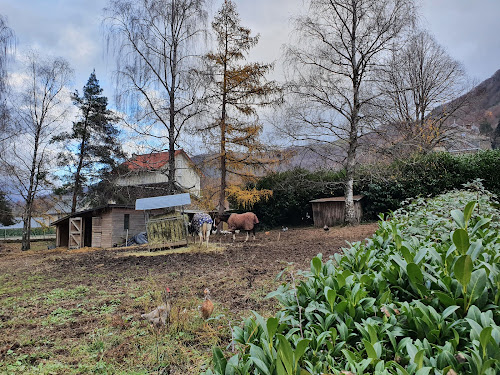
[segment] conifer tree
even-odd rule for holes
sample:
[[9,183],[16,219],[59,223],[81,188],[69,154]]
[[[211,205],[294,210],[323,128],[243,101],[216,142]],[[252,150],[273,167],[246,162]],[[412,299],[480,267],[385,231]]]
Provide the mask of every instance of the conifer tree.
[[10,225],[14,224],[14,217],[13,217],[11,208],[6,199],[5,194],[0,189],[0,224],[5,225]]
[[72,193],[71,213],[75,212],[78,198],[83,196],[85,187],[96,182],[99,176],[115,167],[119,159],[125,157],[118,139],[119,131],[115,125],[118,119],[107,107],[109,99],[102,95],[103,90],[100,85],[93,70],[84,89],[81,97],[77,90],[72,95],[72,100],[79,110],[79,119],[74,122],[70,133],[63,133],[53,138],[57,141],[67,140],[66,152],[60,153],[59,158],[61,164],[68,166],[69,172],[66,178],[67,182],[66,186]]
[[252,176],[252,169],[262,164],[264,160],[261,153],[264,148],[258,137],[262,130],[256,111],[257,107],[272,104],[275,100],[275,94],[279,91],[275,83],[266,81],[264,76],[273,68],[272,64],[250,63],[245,63],[246,57],[250,49],[258,43],[259,36],[251,36],[251,30],[240,25],[240,19],[234,3],[230,0],[226,0],[214,19],[212,26],[216,39],[216,49],[206,55],[207,71],[209,72],[208,99],[211,108],[216,108],[217,112],[213,114],[214,120],[208,127],[202,130],[210,133],[219,149],[218,157],[220,170],[220,178],[218,207],[219,213],[223,213],[227,194],[229,175],[236,175],[244,179]]

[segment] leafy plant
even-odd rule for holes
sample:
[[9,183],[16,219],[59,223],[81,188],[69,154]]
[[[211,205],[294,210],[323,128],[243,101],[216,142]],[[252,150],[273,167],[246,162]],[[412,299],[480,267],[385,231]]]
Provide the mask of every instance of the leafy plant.
[[275,317],[265,319],[258,314],[244,321],[241,328],[235,327],[233,339],[239,346],[239,353],[226,360],[221,349],[214,349],[213,369],[206,374],[311,374],[351,372],[357,374],[392,374],[396,375],[453,374],[491,375],[500,373],[500,235],[500,217],[494,197],[477,182],[468,185],[469,190],[455,191],[430,199],[419,198],[388,216],[381,215],[377,232],[363,243],[358,242],[328,260],[323,260],[321,254],[312,259],[310,271],[301,273],[301,281],[284,284],[267,297],[277,299],[282,307]]

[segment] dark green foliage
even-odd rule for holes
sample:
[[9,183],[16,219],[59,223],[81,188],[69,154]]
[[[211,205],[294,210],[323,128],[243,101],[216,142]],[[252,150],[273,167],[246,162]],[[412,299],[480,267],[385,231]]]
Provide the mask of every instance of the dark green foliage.
[[[380,213],[396,210],[405,199],[421,196],[434,196],[459,187],[478,178],[482,179],[484,187],[496,195],[500,195],[500,150],[490,150],[466,155],[454,155],[447,153],[433,153],[415,156],[407,160],[399,160],[387,166],[364,166],[358,170],[354,187],[355,193],[364,195],[363,204],[364,220],[375,220]],[[295,169],[290,171],[271,174],[260,179],[254,186],[258,189],[271,189],[274,195],[267,201],[256,204],[252,209],[257,215],[263,226],[270,227],[285,225],[303,225],[312,223],[311,200],[326,197],[343,195],[343,172],[324,171],[310,172],[303,169]]]
[[485,121],[481,123],[480,124],[479,128],[480,134],[489,136],[492,133],[493,129],[490,123],[486,121]]
[[255,186],[258,189],[269,189],[273,191],[273,196],[269,200],[257,203],[252,209],[256,214],[264,227],[275,227],[281,225],[303,225],[312,223],[312,214],[310,200],[326,196],[343,195],[343,182],[344,174],[341,172],[325,171],[309,172],[303,169],[298,168],[293,170],[279,173],[274,173],[260,179]]
[[496,150],[500,149],[500,120],[492,134],[492,138],[491,145],[492,149]]
[[74,196],[72,209],[74,213],[76,206],[76,197],[82,197],[86,187],[97,182],[103,174],[109,172],[117,166],[117,162],[124,157],[118,137],[120,132],[115,126],[117,119],[113,112],[107,109],[108,101],[107,97],[102,96],[102,90],[94,72],[92,72],[87,83],[84,87],[82,96],[76,91],[72,96],[73,101],[79,110],[79,120],[74,122],[71,133],[63,133],[55,137],[53,141],[62,141],[66,143],[66,150],[59,154],[60,165],[69,167],[65,178],[66,182],[65,186],[67,191],[71,192]]
[[500,196],[500,179],[498,171],[500,170],[500,150],[493,151],[489,150],[467,155],[452,155],[448,153],[434,153],[416,156],[408,160],[398,161],[382,170],[382,175],[371,182],[364,184],[362,174],[357,187],[365,197],[364,202],[364,214],[366,219],[374,219],[381,213],[397,209],[403,200],[419,196],[434,196],[459,187],[463,184],[479,178],[483,180],[484,187],[495,194]]
[[0,192],[0,224],[7,226],[14,224],[14,218],[12,214],[11,208],[6,199],[5,195],[1,190]]

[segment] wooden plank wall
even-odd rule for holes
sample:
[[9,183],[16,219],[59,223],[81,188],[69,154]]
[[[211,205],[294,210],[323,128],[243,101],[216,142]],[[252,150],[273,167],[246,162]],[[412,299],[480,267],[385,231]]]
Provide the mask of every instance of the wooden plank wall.
[[99,217],[92,217],[92,235],[91,246],[94,247],[101,247],[102,245],[102,217],[98,216]]
[[128,238],[129,238],[138,233],[146,231],[145,220],[143,211],[138,211],[131,209],[116,208],[111,211],[110,216],[112,223],[112,234],[110,238],[111,243],[109,247],[115,244],[124,244],[126,236],[126,231],[124,228],[124,214],[130,214],[129,225],[129,229]]
[[[345,207],[345,202],[317,202],[312,204],[314,226],[318,227],[338,225],[344,223]],[[360,201],[354,201],[355,215],[359,223],[362,217],[362,206]]]

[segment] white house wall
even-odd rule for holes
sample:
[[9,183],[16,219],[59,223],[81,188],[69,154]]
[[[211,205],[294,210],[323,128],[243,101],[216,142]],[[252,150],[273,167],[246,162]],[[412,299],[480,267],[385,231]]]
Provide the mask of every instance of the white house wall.
[[[175,160],[176,168],[175,178],[178,184],[196,196],[200,196],[200,176],[190,165],[187,159],[183,156],[178,155]],[[153,171],[147,171],[143,170],[139,172],[131,172],[127,177],[120,177],[117,181],[118,186],[131,186],[155,184],[164,183],[168,182],[168,165],[166,165],[159,170]]]

